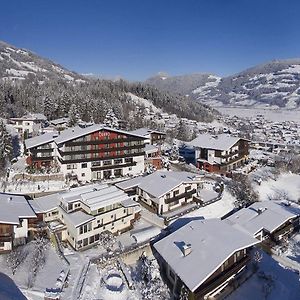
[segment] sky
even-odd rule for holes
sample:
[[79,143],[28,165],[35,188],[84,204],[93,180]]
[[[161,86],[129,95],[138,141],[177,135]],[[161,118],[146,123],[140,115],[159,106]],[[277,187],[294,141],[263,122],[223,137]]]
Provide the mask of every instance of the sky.
[[230,75],[257,64],[276,59],[300,57],[300,41],[299,37],[300,21],[300,0],[141,0],[18,0],[10,1],[0,0],[0,39],[15,46],[27,49],[52,60],[74,71],[81,73],[91,73],[111,77],[120,76],[129,80],[143,80],[160,72],[165,72],[172,75],[207,72],[222,76]]

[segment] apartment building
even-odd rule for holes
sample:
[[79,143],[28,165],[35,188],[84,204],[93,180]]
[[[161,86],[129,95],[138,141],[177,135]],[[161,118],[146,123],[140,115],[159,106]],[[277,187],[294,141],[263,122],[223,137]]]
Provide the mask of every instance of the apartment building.
[[[51,137],[50,132],[45,138],[39,137],[30,139],[25,142],[25,146],[29,153],[27,163],[30,165],[34,164],[38,166],[42,162],[47,160],[50,164],[57,163],[61,171],[65,176],[74,177],[81,181],[88,181],[105,179],[113,177],[119,177],[127,175],[134,175],[144,172],[144,143],[145,137],[124,131],[110,128],[98,124],[89,126],[83,128],[78,126],[62,131],[55,137]],[[38,142],[41,138],[44,143]]]
[[151,211],[163,216],[168,213],[187,205],[193,202],[198,190],[202,185],[202,178],[196,174],[187,172],[157,171],[149,175],[137,177],[129,180],[118,183],[116,186],[126,191],[131,195],[135,194],[138,201],[139,201]]
[[226,173],[231,171],[244,164],[248,158],[249,152],[249,141],[245,139],[240,138],[231,136],[226,134],[212,135],[206,134],[202,134],[192,141],[187,144],[195,148],[195,159],[197,167],[201,169],[205,170],[209,172]]
[[134,222],[139,216],[140,208],[139,204],[128,197],[128,195],[114,186],[109,186],[105,184],[93,184],[72,189],[62,193],[57,194],[59,201],[59,220],[65,224],[66,228],[62,235],[62,240],[67,240],[74,249],[78,250],[86,248],[99,242],[100,234],[105,231],[109,231],[114,234],[123,232],[131,228]]

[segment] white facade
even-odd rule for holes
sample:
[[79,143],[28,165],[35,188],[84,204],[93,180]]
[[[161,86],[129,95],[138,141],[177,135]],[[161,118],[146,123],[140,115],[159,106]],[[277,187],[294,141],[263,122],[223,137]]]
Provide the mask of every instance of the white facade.
[[[171,190],[159,197],[154,197],[150,194],[144,191],[138,187],[137,192],[140,200],[144,202],[148,205],[156,209],[158,214],[164,215],[163,214],[178,208],[185,204],[189,203],[193,201],[193,195],[196,195],[199,186],[201,181],[194,181],[196,182],[183,183],[171,189]],[[184,196],[187,192],[189,196]],[[175,197],[176,200],[171,200]],[[189,193],[193,191],[195,192],[191,193],[193,194]],[[177,198],[183,196],[178,199]]]
[[137,217],[140,210],[139,204],[129,198],[127,194],[115,187],[101,184],[95,184],[91,185],[72,189],[70,191],[58,194],[60,201],[58,209],[59,214],[58,218],[67,227],[63,235],[73,248],[77,250],[98,243],[100,238],[99,236],[103,231],[108,231],[114,234],[120,233],[130,228]]
[[130,158],[130,162],[132,162],[136,165],[128,166],[125,165],[129,163],[129,159],[125,158],[108,159],[106,160],[80,162],[67,164],[62,163],[58,160],[58,165],[60,166],[60,170],[65,176],[69,175],[73,175],[77,177],[79,181],[88,181],[101,180],[106,178],[110,178],[124,176],[128,176],[142,174],[144,171],[144,156],[135,156]]

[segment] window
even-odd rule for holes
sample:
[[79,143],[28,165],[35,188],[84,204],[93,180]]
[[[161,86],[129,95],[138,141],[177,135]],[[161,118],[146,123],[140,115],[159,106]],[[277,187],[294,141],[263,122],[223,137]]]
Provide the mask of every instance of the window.
[[166,199],[170,199],[170,193],[167,193],[166,195]]
[[98,211],[98,213],[100,213],[104,212],[105,208],[103,207],[104,208],[99,208]]
[[122,163],[122,159],[115,159],[114,162],[114,164],[121,164]]
[[133,162],[133,158],[125,158],[125,162],[128,163],[132,163]]
[[175,190],[177,191],[174,191],[174,197],[178,195],[179,194],[179,190]]
[[104,160],[103,163],[104,166],[111,165],[112,163],[112,161],[110,160]]
[[81,177],[85,177],[85,173],[81,173]]
[[81,166],[81,168],[87,168],[87,163],[82,163]]

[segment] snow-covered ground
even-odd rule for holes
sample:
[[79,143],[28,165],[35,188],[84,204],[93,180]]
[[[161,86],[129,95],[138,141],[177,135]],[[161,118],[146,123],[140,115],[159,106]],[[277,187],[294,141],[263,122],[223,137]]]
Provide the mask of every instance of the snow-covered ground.
[[[261,185],[255,184],[255,188],[259,195],[259,199],[262,200],[274,199],[281,200],[285,200],[289,199],[292,201],[298,201],[300,198],[300,175],[289,173],[280,174],[277,178],[271,177],[267,177],[267,180],[263,181],[266,179],[267,173],[265,172],[261,174],[262,181]],[[260,173],[255,173],[258,174]]]
[[[43,299],[44,292],[46,288],[54,288],[57,279],[60,273],[63,269],[67,267],[66,262],[59,257],[52,246],[49,244],[45,251],[46,257],[45,264],[40,266],[37,275],[33,281],[33,286],[28,289],[28,285],[32,282],[32,272],[34,261],[34,257],[32,257],[32,249],[33,245],[30,243],[23,247],[27,249],[28,253],[25,259],[21,262],[14,275],[7,262],[8,255],[0,255],[0,261],[1,271],[12,279],[19,288],[21,288],[24,293],[31,300],[39,300]],[[2,289],[0,286],[0,294]],[[22,299],[21,297],[16,299]]]
[[300,122],[300,115],[299,110],[295,110],[273,109],[269,109],[251,108],[229,107],[216,107],[216,109],[220,111],[223,114],[245,118],[254,117],[257,115],[263,115],[266,120],[275,121],[296,121]]
[[216,218],[220,218],[228,213],[234,209],[234,203],[236,199],[225,189],[221,199],[218,201],[204,207],[202,207],[191,212],[181,217],[182,218],[198,217],[202,217],[206,219]]
[[230,295],[227,299],[230,300],[262,300],[266,299],[275,300],[299,300],[300,290],[299,275],[291,270],[286,268],[280,264],[267,254],[263,253],[263,258],[259,265],[259,269],[257,273],[256,273],[242,285]]

